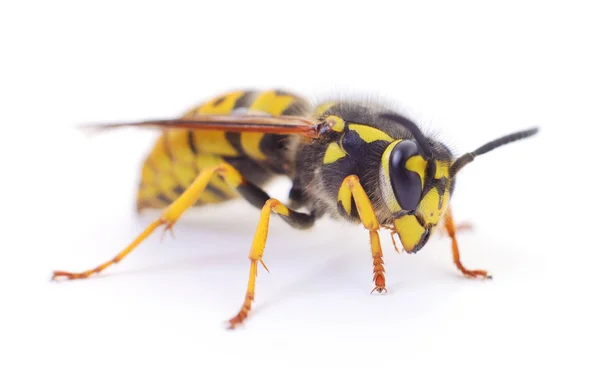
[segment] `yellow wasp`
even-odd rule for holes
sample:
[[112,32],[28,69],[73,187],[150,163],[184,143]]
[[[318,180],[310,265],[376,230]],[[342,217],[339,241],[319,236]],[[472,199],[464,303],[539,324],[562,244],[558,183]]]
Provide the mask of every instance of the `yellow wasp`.
[[[259,262],[268,270],[263,260],[271,213],[277,214],[293,228],[309,229],[317,219],[325,215],[361,224],[368,230],[373,262],[374,292],[386,291],[383,256],[378,231],[384,227],[398,236],[406,253],[417,253],[427,242],[440,221],[452,241],[454,263],[465,276],[490,278],[485,270],[468,270],[461,264],[454,222],[449,205],[458,172],[476,157],[505,144],[534,135],[538,128],[517,132],[494,140],[473,151],[456,158],[443,143],[424,135],[413,121],[383,106],[345,101],[331,101],[312,107],[305,99],[281,90],[255,91],[242,90],[223,94],[190,110],[182,118],[108,124],[98,126],[104,128],[127,126],[162,128],[163,132],[143,165],[137,200],[137,209],[163,208],[161,216],[150,224],[139,236],[112,259],[92,269],[78,273],[55,271],[52,278],[81,279],[102,271],[120,261],[159,227],[169,230],[189,207],[225,201],[240,196],[262,211],[249,253],[250,269],[246,295],[241,310],[227,322],[232,329],[248,317],[255,295],[255,284]],[[270,196],[260,187],[278,175],[288,177],[292,183],[288,205]]]

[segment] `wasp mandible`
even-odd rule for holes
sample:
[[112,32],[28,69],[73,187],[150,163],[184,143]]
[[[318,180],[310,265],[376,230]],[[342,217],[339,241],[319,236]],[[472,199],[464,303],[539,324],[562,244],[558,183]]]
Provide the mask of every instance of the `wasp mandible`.
[[[248,318],[255,296],[255,284],[259,263],[268,271],[263,259],[271,214],[276,214],[293,228],[307,229],[325,215],[363,225],[369,233],[375,291],[380,293],[386,290],[383,255],[378,232],[384,227],[396,235],[407,253],[417,253],[428,241],[439,222],[451,239],[454,264],[467,277],[489,277],[485,270],[468,270],[461,263],[454,222],[449,203],[453,193],[458,172],[477,157],[503,145],[535,135],[537,128],[516,132],[494,140],[457,158],[442,142],[425,135],[412,120],[384,106],[350,101],[331,101],[313,106],[299,96],[280,90],[253,91],[241,90],[220,95],[190,110],[180,118],[104,124],[96,126],[104,129],[128,126],[158,128],[163,131],[143,165],[137,199],[138,211],[148,208],[162,209],[162,213],[133,241],[112,259],[92,269],[81,272],[55,271],[52,278],[81,279],[98,273],[119,262],[159,227],[169,231],[189,207],[227,201],[241,196],[261,212],[249,253],[250,267],[246,295],[238,313],[227,322],[232,329]],[[262,187],[277,176],[286,176],[292,183],[287,204],[267,194]]]

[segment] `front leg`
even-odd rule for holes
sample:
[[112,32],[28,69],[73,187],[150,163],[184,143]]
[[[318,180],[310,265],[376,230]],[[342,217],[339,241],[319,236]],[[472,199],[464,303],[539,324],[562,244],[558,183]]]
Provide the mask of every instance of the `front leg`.
[[465,276],[473,278],[482,277],[482,278],[491,279],[492,277],[487,271],[483,270],[469,270],[464,267],[460,259],[460,255],[456,235],[456,228],[454,222],[452,213],[449,207],[445,216],[444,225],[448,235],[452,240],[453,259],[456,266]]
[[387,292],[386,285],[384,264],[382,250],[378,233],[380,227],[371,202],[360,183],[359,178],[355,175],[350,175],[344,179],[338,193],[338,202],[349,217],[352,210],[352,199],[353,199],[362,224],[369,232],[373,263],[373,280],[376,286],[372,291],[377,291],[378,293]]

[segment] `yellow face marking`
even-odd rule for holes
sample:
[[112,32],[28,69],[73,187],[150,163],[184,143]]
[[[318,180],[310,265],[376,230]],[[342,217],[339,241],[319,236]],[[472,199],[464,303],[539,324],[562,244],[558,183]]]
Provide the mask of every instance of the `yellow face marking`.
[[394,225],[399,236],[402,244],[404,248],[407,252],[411,252],[417,245],[421,240],[425,230],[420,224],[417,219],[414,215],[406,215],[394,220]]
[[325,121],[326,121],[331,129],[336,132],[343,132],[345,125],[345,121],[339,117],[337,116],[332,115],[327,117],[326,117]]
[[243,132],[240,138],[242,147],[245,153],[251,157],[258,160],[266,160],[267,158],[260,148],[260,143],[263,137],[263,133],[255,133]]
[[387,134],[380,130],[376,128],[369,126],[358,124],[349,124],[349,129],[354,131],[358,134],[361,139],[367,143],[370,143],[378,140],[382,140],[388,142],[394,141],[394,139]]
[[422,189],[424,188],[425,171],[427,163],[423,157],[419,155],[415,155],[408,159],[405,166],[407,170],[417,173],[420,177]]
[[276,90],[271,90],[259,94],[249,108],[249,111],[256,111],[265,112],[270,114],[274,116],[278,116],[290,106],[296,99],[293,95],[285,95],[277,94]]
[[436,188],[432,188],[423,198],[420,203],[418,211],[420,212],[422,217],[426,224],[437,224],[442,214],[440,207],[439,209],[440,201],[440,196]]
[[449,178],[449,163],[447,162],[437,161],[436,159],[436,168],[435,179],[441,179],[442,177]]
[[326,164],[330,164],[346,156],[346,154],[342,149],[337,143],[331,143],[328,147],[326,151],[323,159],[323,163]]

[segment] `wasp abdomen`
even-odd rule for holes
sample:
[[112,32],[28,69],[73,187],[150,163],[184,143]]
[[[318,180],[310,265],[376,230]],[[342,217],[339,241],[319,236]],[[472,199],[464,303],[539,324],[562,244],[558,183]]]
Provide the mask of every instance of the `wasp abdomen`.
[[[165,132],[158,140],[143,165],[137,203],[138,210],[145,208],[162,208],[173,202],[192,182],[204,169],[217,165],[225,161],[231,164],[244,175],[247,180],[258,186],[262,186],[276,174],[289,174],[293,168],[293,163],[288,150],[289,136],[283,135],[256,133],[226,133],[222,131],[204,131],[173,130]],[[212,114],[225,115],[250,114],[279,116],[284,115],[302,115],[308,112],[309,104],[297,96],[278,90],[259,91],[249,91],[236,91],[220,95],[188,111],[183,117],[191,119],[199,116]],[[195,205],[221,202],[240,196],[237,192],[230,187],[218,176],[214,176],[198,199]]]

